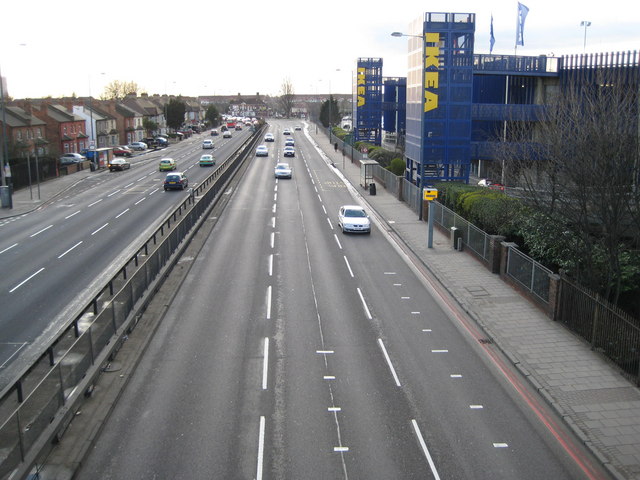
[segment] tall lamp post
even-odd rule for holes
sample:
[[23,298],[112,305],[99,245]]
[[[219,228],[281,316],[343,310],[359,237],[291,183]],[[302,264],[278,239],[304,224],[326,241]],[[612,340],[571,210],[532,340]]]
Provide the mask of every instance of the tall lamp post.
[[587,28],[592,25],[590,21],[581,21],[580,26],[583,27],[584,27],[584,34],[583,49],[586,53],[586,46]]
[[[419,158],[420,164],[419,183],[420,187],[418,190],[418,205],[420,206],[419,211],[419,220],[423,220],[423,207],[422,209],[423,201],[424,175],[424,167],[422,164],[422,158]],[[397,37],[410,37],[423,39],[422,35],[407,34],[400,32],[392,32],[390,36]],[[420,153],[421,157],[423,156],[424,142],[423,134],[420,134]]]

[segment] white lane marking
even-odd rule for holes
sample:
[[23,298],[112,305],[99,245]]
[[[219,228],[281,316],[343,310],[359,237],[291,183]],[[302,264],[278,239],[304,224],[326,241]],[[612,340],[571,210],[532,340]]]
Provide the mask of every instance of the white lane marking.
[[322,378],[325,380],[335,380],[335,376],[331,375],[326,375]]
[[353,272],[351,268],[348,260],[346,256],[344,256],[344,259],[348,269],[351,277],[353,278],[354,276]]
[[384,272],[384,275],[396,275],[396,272]]
[[275,201],[273,202],[277,201],[277,193],[274,193],[273,201]]
[[270,235],[270,246],[273,250],[274,246],[275,238],[275,234],[273,231]]
[[403,285],[400,283],[394,283],[393,286],[397,286],[398,287]]
[[267,313],[266,318],[268,321],[271,317],[271,304],[272,298],[271,300],[272,294],[272,288],[270,285],[267,290]]
[[106,223],[102,226],[90,234],[93,235],[97,233],[103,229],[107,226],[108,226],[109,223],[108,222]]
[[421,313],[418,311],[413,311],[412,310],[411,315],[418,315]]
[[264,343],[264,347],[263,368],[262,389],[265,390],[267,389],[268,369],[269,346],[269,338],[265,336]]
[[332,350],[317,350],[316,353],[319,354],[332,354],[335,352]]
[[368,307],[365,301],[362,293],[359,287],[357,289],[359,295],[364,309],[367,317],[370,321],[372,318],[372,316]]
[[[109,197],[110,197],[120,192],[122,190],[120,189],[117,190],[107,195]],[[131,183],[130,185],[132,185]]]
[[145,179],[148,175],[146,175],[142,177],[137,180],[137,182],[139,182]]
[[144,201],[147,198],[145,197],[142,198],[133,204],[136,205],[137,205]]
[[9,250],[17,246],[19,244],[17,243],[14,244],[8,247],[1,251],[0,250],[0,254],[4,253]]
[[42,272],[44,270],[44,266],[43,268],[41,268],[10,290],[9,289],[9,293],[12,293],[34,277],[38,274]]
[[343,250],[342,249],[342,246],[339,239],[338,238],[337,234],[334,234],[334,236],[335,240],[338,245],[339,249]]
[[272,213],[274,213],[275,215],[276,211],[276,204],[274,204],[272,208]]
[[273,254],[270,254],[269,257],[268,272],[269,276],[272,276],[273,274]]
[[327,221],[331,229],[333,230],[334,228],[330,219],[330,218],[327,217]]
[[508,444],[506,443],[493,443],[494,448],[507,448],[508,446]]
[[382,339],[378,338],[378,343],[381,349],[386,360],[393,377],[396,384],[396,386],[400,387],[401,385],[398,377],[383,342]]
[[462,378],[462,375],[460,374],[452,374],[451,373],[450,378]]
[[448,353],[448,350],[446,349],[432,349],[431,352],[434,353]]
[[127,208],[115,217],[116,219],[128,212],[131,209]]
[[273,216],[271,220],[272,226],[272,228],[275,228],[276,222],[276,218],[274,217]]
[[31,235],[30,236],[30,237],[34,237],[47,230],[53,227],[53,225],[50,225],[36,232]]
[[412,419],[412,424],[414,428],[414,431],[417,437],[424,454],[428,462],[435,480],[439,480],[440,478],[434,463],[420,430],[418,425],[415,419]]
[[322,204],[322,199],[318,193],[317,197],[318,195],[318,199]]
[[158,188],[157,188],[153,190],[148,194],[151,195],[161,190]]
[[57,257],[59,259],[63,257],[77,247],[83,243],[83,241],[80,241]]
[[325,215],[327,214],[327,211],[324,205],[321,205],[322,208]]
[[[135,182],[132,182],[128,184],[123,187],[124,189],[128,188],[133,185],[134,185]],[[117,192],[113,192],[116,193],[120,191],[120,190],[115,191]]]
[[330,412],[339,412],[341,411],[341,407],[329,407],[328,410]]
[[411,298],[412,297],[406,296],[402,296],[401,299],[403,300],[407,300]]
[[263,470],[264,445],[265,431],[265,417],[261,415],[259,426],[258,452],[257,459],[257,465],[256,480],[262,480]]
[[77,211],[65,217],[65,219],[68,219],[80,213],[80,210]]
[[432,329],[422,329],[423,332],[432,332]]
[[483,409],[483,405],[470,405],[469,408],[472,409]]
[[334,447],[334,452],[345,452],[349,451],[349,448],[344,446],[337,446],[339,447]]
[[94,206],[95,205],[101,202],[102,202],[103,199],[100,199],[94,202],[89,204],[88,207]]

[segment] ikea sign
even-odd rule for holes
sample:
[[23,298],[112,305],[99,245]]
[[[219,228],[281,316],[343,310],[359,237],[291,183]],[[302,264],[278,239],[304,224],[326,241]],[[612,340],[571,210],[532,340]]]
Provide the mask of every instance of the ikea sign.
[[357,107],[361,107],[365,105],[366,82],[365,69],[364,67],[358,67],[357,72]]
[[425,42],[424,49],[424,113],[438,108],[438,98],[439,76],[440,54],[440,34],[436,32],[424,33],[424,40]]

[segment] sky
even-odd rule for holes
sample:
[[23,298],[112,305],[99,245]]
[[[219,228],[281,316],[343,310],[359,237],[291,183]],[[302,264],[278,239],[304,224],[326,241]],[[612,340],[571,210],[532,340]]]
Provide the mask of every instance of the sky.
[[[492,15],[495,39],[494,54],[514,54],[518,2],[510,0],[417,1],[325,0],[321,2],[266,0],[244,0],[229,2],[192,0],[186,3],[163,0],[54,1],[32,0],[27,2],[7,1],[0,8],[0,69],[10,96],[20,98],[100,95],[108,83],[115,80],[136,82],[143,93],[190,96],[209,95],[281,95],[283,82],[290,82],[296,94],[350,93],[352,73],[359,58],[383,58],[383,76],[406,76],[408,39],[391,37],[391,31],[407,32],[410,23],[427,12],[476,13],[475,53],[489,53],[489,32]],[[636,0],[581,1],[569,0],[523,0],[529,10],[524,29],[524,45],[517,48],[517,55],[556,55],[640,50],[640,2]],[[581,21],[590,21],[584,46],[585,28],[580,26]]]

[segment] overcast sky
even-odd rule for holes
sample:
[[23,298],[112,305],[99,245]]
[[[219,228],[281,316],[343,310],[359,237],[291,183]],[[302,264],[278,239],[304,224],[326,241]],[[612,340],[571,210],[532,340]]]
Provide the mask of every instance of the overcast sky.
[[[214,95],[257,94],[279,95],[285,78],[292,83],[295,93],[350,93],[351,76],[359,57],[383,58],[383,76],[407,76],[407,38],[390,37],[392,31],[407,32],[409,23],[427,11],[476,13],[475,53],[489,53],[489,31],[491,14],[494,18],[495,54],[514,54],[518,2],[510,0],[440,1],[401,0],[397,1],[332,0],[316,1],[242,0],[229,2],[192,0],[187,2],[160,0],[57,1],[33,0],[1,2],[0,69],[7,81],[8,93],[15,98],[93,94],[97,98],[112,80],[133,81],[150,94]],[[585,30],[579,22],[592,21],[586,32],[586,53],[640,50],[640,2],[636,0],[581,1],[567,0],[523,0],[529,11],[524,30],[524,46],[518,46],[517,55],[582,54]]]

